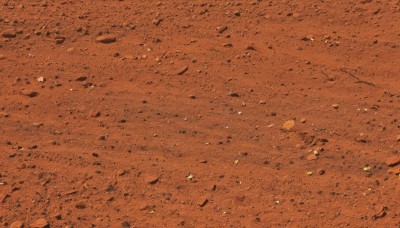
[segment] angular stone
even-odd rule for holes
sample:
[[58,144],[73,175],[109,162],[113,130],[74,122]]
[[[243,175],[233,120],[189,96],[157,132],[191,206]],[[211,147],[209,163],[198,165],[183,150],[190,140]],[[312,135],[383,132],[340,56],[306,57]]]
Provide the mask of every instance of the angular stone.
[[309,161],[316,160],[318,159],[317,155],[313,153],[314,154],[310,154],[307,156],[307,160]]
[[26,89],[25,89],[21,91],[21,95],[27,96],[30,97],[35,97],[39,95],[39,93],[35,91]]
[[31,228],[48,228],[49,226],[49,224],[46,219],[42,218],[40,218],[30,225]]
[[182,75],[187,72],[189,68],[187,67],[189,66],[186,66],[182,68],[178,71],[178,73],[176,74],[181,75]]
[[198,202],[198,204],[200,207],[204,207],[208,202],[208,199],[205,197],[201,198],[200,198]]
[[398,167],[393,167],[387,170],[387,173],[391,174],[395,174],[396,175],[400,174],[400,166],[396,166]]
[[393,166],[399,164],[400,162],[400,156],[394,156],[392,157],[391,157],[386,160],[386,164],[389,166]]
[[117,41],[117,40],[116,36],[110,34],[108,35],[103,35],[96,38],[96,42],[108,44],[108,43],[112,43]]
[[158,178],[154,176],[148,176],[145,178],[145,182],[149,184],[156,184],[158,182]]
[[10,228],[23,228],[24,226],[23,222],[21,221],[17,221],[13,222],[10,226]]
[[5,30],[2,32],[2,36],[5,38],[12,38],[16,37],[16,33],[15,30],[11,29],[7,29],[9,30]]
[[288,131],[294,128],[295,126],[295,121],[293,120],[289,120],[285,122],[282,127],[283,129]]

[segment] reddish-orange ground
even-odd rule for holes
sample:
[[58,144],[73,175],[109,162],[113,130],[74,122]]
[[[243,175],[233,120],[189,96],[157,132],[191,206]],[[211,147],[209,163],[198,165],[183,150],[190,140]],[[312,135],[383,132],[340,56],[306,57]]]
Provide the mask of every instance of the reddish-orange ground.
[[371,0],[343,1],[330,0],[274,1],[261,0],[243,1],[144,1],[134,0],[28,1],[2,0],[0,7],[0,175],[0,223],[5,227],[69,227],[311,227],[400,227],[398,167],[395,160],[390,174],[387,159],[398,159],[400,143],[400,65],[400,4],[398,0],[379,1]]

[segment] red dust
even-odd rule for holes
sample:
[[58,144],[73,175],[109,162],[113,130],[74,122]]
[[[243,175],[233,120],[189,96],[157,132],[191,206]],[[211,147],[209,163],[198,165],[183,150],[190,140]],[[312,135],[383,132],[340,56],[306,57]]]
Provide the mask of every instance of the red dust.
[[124,0],[68,1],[22,1],[6,0],[0,6],[0,224],[5,227],[173,227],[177,226],[246,227],[396,227],[400,225],[399,202],[399,153],[400,64],[400,6],[398,1],[317,1],[307,0],[287,1],[245,0],[233,1],[130,1]]

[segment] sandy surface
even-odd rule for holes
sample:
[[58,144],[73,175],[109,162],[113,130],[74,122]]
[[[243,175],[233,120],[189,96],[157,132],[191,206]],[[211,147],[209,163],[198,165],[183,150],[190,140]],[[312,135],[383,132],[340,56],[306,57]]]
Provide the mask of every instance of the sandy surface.
[[309,0],[285,1],[260,0],[246,1],[145,1],[133,0],[29,1],[1,0],[0,12],[0,224],[5,227],[217,227],[400,227],[399,188],[400,106],[400,4],[398,0],[316,1]]

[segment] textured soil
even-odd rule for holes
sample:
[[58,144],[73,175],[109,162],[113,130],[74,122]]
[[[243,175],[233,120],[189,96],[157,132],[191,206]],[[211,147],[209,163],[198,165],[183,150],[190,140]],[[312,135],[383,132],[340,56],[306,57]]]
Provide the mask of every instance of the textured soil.
[[311,0],[193,1],[86,0],[76,1],[32,1],[0,0],[0,225],[6,227],[284,227],[400,227],[399,195],[400,149],[400,4],[399,0],[315,1]]

